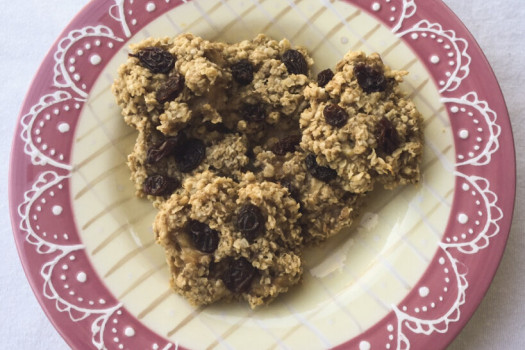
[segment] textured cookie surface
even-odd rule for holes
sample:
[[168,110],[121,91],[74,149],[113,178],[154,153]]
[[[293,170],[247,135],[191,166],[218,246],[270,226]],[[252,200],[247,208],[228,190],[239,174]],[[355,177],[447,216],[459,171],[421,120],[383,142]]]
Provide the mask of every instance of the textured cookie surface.
[[125,122],[139,132],[128,162],[137,196],[150,199],[159,211],[153,224],[158,243],[164,248],[174,290],[194,305],[206,305],[219,301],[245,300],[253,307],[268,303],[301,281],[303,270],[302,251],[305,246],[319,244],[352,224],[369,192],[378,184],[388,189],[419,181],[423,145],[422,118],[412,102],[398,87],[406,72],[392,70],[384,65],[379,55],[348,52],[333,70],[325,69],[314,79],[310,73],[314,63],[305,48],[292,46],[287,39],[277,41],[261,34],[253,39],[234,43],[212,42],[190,34],[182,34],[174,38],[147,39],[131,46],[128,60],[120,67],[118,76],[112,88]]
[[291,197],[285,188],[275,183],[257,180],[253,174],[247,173],[239,184],[230,178],[219,177],[210,172],[204,172],[185,180],[182,190],[176,193],[167,201],[162,204],[154,223],[154,231],[160,244],[164,247],[172,276],[172,287],[195,305],[205,305],[220,300],[245,299],[253,307],[269,302],[293,285],[300,281],[302,273],[302,263],[299,252],[302,241],[301,232],[297,221],[300,216],[298,203]]
[[301,146],[305,151],[315,155],[317,164],[333,169],[338,175],[336,180],[345,190],[355,193],[365,193],[372,190],[377,181],[389,189],[393,189],[398,185],[418,182],[420,175],[419,165],[421,160],[423,146],[421,125],[422,118],[411,100],[400,91],[399,84],[406,72],[391,70],[383,64],[378,54],[367,56],[361,52],[350,52],[338,63],[334,76],[323,86],[312,82],[304,91],[309,107],[301,115],[300,125],[302,132]]

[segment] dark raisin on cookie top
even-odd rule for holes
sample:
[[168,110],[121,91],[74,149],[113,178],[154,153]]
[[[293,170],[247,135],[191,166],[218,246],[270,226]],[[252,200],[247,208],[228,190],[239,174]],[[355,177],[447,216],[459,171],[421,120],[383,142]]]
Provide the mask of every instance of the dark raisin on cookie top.
[[147,152],[146,157],[146,163],[151,164],[155,164],[166,158],[174,153],[175,149],[179,146],[182,141],[182,135],[176,135],[178,136],[170,137],[166,138],[163,142],[155,146],[150,147]]
[[213,253],[217,248],[219,244],[219,232],[210,228],[207,224],[196,220],[189,220],[187,228],[188,232],[196,249],[202,252],[207,253]]
[[252,63],[246,59],[243,59],[235,63],[231,66],[232,76],[235,81],[241,85],[246,85],[250,84],[253,80],[254,72],[254,67]]
[[285,65],[287,69],[290,74],[299,74],[308,75],[308,66],[306,61],[302,53],[296,50],[291,49],[288,50],[282,55],[281,60]]
[[274,154],[279,156],[283,156],[288,153],[292,153],[295,152],[297,146],[300,144],[301,140],[301,135],[290,135],[280,139],[279,141],[272,146],[271,150]]
[[331,81],[334,76],[334,74],[332,70],[330,69],[325,69],[318,74],[317,79],[317,83],[319,87],[323,87]]
[[365,93],[382,92],[386,90],[387,86],[387,81],[381,68],[377,67],[373,67],[364,63],[359,63],[354,66],[354,74],[356,77],[359,85]]
[[238,259],[231,259],[227,262],[227,266],[225,270],[222,274],[221,278],[227,288],[231,291],[235,293],[245,293],[250,289],[251,283],[257,272],[257,270],[246,258],[242,257]]
[[204,159],[206,155],[206,146],[203,141],[195,138],[191,138],[186,140],[177,147],[176,148],[174,153],[176,166],[180,172],[186,173],[190,172],[195,169],[201,164]]
[[323,115],[325,119],[326,123],[334,127],[339,128],[343,127],[348,122],[349,116],[345,109],[336,104],[329,104],[325,106],[323,111]]
[[166,196],[171,194],[176,188],[180,187],[180,183],[177,179],[162,175],[158,174],[148,176],[144,181],[143,186],[143,192],[148,195],[159,196]]
[[388,118],[384,117],[379,121],[377,132],[376,130],[376,139],[378,146],[379,150],[388,155],[392,154],[396,149],[400,146],[401,142],[399,135],[395,127],[391,121]]
[[317,165],[316,156],[310,153],[305,159],[305,164],[308,171],[312,176],[322,181],[327,183],[333,180],[337,177],[337,172],[329,167]]
[[184,89],[185,80],[184,76],[176,72],[172,74],[164,84],[160,86],[156,92],[156,100],[161,104],[171,101],[175,100]]
[[237,214],[237,220],[236,224],[238,229],[249,242],[252,242],[258,237],[264,233],[266,219],[264,217],[259,207],[256,206],[250,203],[249,203],[242,206],[239,210]]
[[174,66],[175,62],[175,58],[172,54],[165,50],[161,48],[157,47],[147,47],[140,50],[134,54],[128,54],[132,57],[138,58],[142,66],[148,69],[153,73],[161,73],[165,74],[171,71]]

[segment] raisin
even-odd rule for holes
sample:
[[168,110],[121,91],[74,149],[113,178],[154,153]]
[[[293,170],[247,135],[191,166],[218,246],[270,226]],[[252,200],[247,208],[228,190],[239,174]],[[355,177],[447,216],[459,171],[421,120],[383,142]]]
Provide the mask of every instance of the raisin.
[[266,118],[266,112],[265,108],[263,104],[246,104],[242,107],[241,114],[241,115],[244,120],[256,122],[261,122],[265,120]]
[[236,63],[231,66],[232,75],[234,80],[238,82],[241,85],[247,85],[251,83],[253,79],[254,72],[254,68],[253,64],[249,61],[244,59]]
[[348,122],[349,116],[347,112],[343,108],[338,105],[334,104],[330,104],[324,107],[323,113],[326,123],[334,127],[339,128],[343,127]]
[[175,63],[175,59],[173,55],[167,51],[158,47],[148,47],[140,50],[137,54],[128,54],[132,57],[138,58],[142,66],[148,69],[153,73],[162,73],[166,74],[173,68]]
[[245,237],[248,241],[253,242],[257,237],[263,233],[265,226],[265,219],[259,207],[252,204],[246,204],[241,207],[238,213],[237,218],[237,227]]
[[320,87],[324,87],[327,83],[331,81],[334,76],[334,74],[331,69],[325,69],[319,73],[317,79],[319,88]]
[[379,122],[378,128],[376,132],[376,138],[378,145],[379,149],[386,154],[392,154],[399,146],[401,142],[400,138],[395,127],[391,121],[387,118],[383,117]]
[[195,248],[202,252],[207,253],[213,253],[217,249],[219,242],[219,232],[210,228],[207,224],[200,222],[196,220],[191,220],[188,224],[187,228]]
[[180,186],[180,182],[176,179],[161,175],[157,174],[149,176],[145,179],[143,185],[143,192],[146,194],[156,196],[165,196],[171,194],[174,190]]
[[322,181],[327,183],[336,178],[337,176],[337,172],[329,167],[323,166],[318,165],[315,155],[309,154],[305,159],[306,168],[311,175],[316,178]]
[[206,147],[203,141],[194,138],[190,138],[177,147],[174,153],[176,166],[180,172],[186,173],[190,172],[196,168],[201,164],[205,157],[206,153]]
[[166,140],[159,145],[153,146],[147,150],[146,163],[151,164],[155,164],[173,153],[176,148],[181,142],[182,136],[177,136],[171,137],[164,139]]
[[282,156],[288,153],[290,153],[295,152],[296,148],[299,144],[301,140],[301,135],[291,135],[281,139],[275,144],[273,146],[271,150],[275,155]]
[[243,293],[248,291],[250,287],[252,281],[256,274],[256,269],[246,258],[242,257],[236,260],[232,259],[228,262],[226,270],[224,271],[221,278],[227,288],[231,291],[235,293]]
[[354,73],[357,79],[358,83],[365,93],[380,92],[385,91],[387,87],[387,80],[384,75],[382,70],[373,67],[362,63],[357,63],[354,68]]
[[281,60],[285,65],[287,69],[290,74],[302,74],[307,75],[308,71],[308,66],[306,61],[303,55],[299,51],[290,49],[285,52],[282,56]]
[[161,104],[171,101],[177,98],[184,88],[185,80],[184,76],[178,73],[176,73],[171,75],[165,83],[159,87],[159,88],[156,92],[156,97],[157,101]]

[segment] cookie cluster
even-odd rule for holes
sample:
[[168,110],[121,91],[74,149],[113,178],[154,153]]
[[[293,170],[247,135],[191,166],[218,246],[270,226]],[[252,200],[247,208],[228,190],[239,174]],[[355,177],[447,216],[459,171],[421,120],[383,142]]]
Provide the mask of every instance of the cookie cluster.
[[303,271],[301,252],[305,245],[317,244],[351,225],[365,196],[378,184],[390,189],[419,180],[422,149],[422,119],[412,102],[400,90],[398,86],[406,72],[389,70],[376,53],[368,56],[360,52],[349,52],[335,68],[322,70],[315,80],[311,75],[313,60],[304,48],[291,46],[288,40],[275,41],[261,34],[254,39],[231,44],[209,41],[190,34],[183,34],[173,38],[149,39],[132,46],[127,62],[121,66],[112,88],[126,123],[138,130],[138,137],[128,163],[138,196],[148,198],[159,211],[154,223],[154,233],[165,250],[173,288],[195,305],[205,305],[221,300],[246,299],[252,307],[267,303],[300,281]]

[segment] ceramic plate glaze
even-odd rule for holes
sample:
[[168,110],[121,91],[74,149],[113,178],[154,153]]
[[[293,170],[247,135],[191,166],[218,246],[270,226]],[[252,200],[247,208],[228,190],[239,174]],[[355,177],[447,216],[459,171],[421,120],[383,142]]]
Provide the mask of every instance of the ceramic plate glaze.
[[[456,17],[440,1],[406,0],[186,0],[95,0],[89,3],[64,31],[44,61],[24,102],[15,136],[11,160],[10,201],[15,238],[27,276],[44,310],[71,347],[81,349],[362,349],[443,349],[467,322],[487,290],[501,257],[510,227],[515,191],[515,158],[509,118],[496,79],[477,44]],[[287,38],[295,45],[305,45],[315,60],[314,73],[334,65],[349,49],[380,53],[388,66],[411,72],[402,86],[424,116],[425,144],[422,184],[392,191],[375,191],[353,229],[306,253],[305,282],[267,307],[251,311],[246,304],[215,305],[196,309],[170,290],[163,250],[154,243],[151,225],[155,212],[150,203],[135,197],[125,160],[135,141],[136,132],[124,124],[110,90],[119,65],[126,60],[128,45],[150,36],[172,36],[189,31],[210,40],[237,41],[264,33],[276,39]]]

